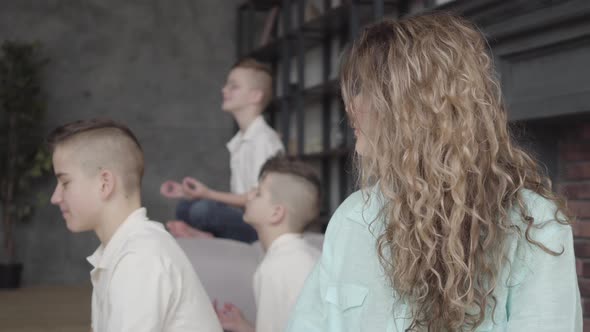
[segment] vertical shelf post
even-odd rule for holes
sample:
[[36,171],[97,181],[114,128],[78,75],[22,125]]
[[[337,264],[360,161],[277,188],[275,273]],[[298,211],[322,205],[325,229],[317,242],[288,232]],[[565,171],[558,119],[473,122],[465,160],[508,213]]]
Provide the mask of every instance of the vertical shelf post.
[[374,16],[374,20],[377,21],[381,20],[384,14],[384,0],[373,0],[373,6]]
[[236,57],[237,59],[241,58],[244,53],[245,53],[243,49],[243,44],[242,27],[244,23],[243,22],[243,6],[239,6],[238,11],[237,9],[237,14],[236,21],[237,19],[236,28],[236,36],[235,40],[236,46]]
[[[331,132],[332,114],[331,110],[333,97],[324,91],[322,98],[322,152],[327,153],[331,148]],[[332,38],[328,23],[323,26],[324,31],[322,43],[322,80],[325,87],[328,81],[329,82],[332,68],[331,67],[331,42]],[[321,159],[321,170],[324,198],[322,212],[329,213],[330,211],[331,195],[331,178],[330,173],[331,159],[326,157]],[[330,9],[331,1],[329,0],[323,0],[323,12],[326,13]]]
[[300,155],[304,153],[304,122],[305,118],[304,105],[305,71],[305,38],[303,28],[305,20],[305,8],[306,0],[297,0],[297,13],[298,20],[297,25],[297,82],[296,86],[297,90],[296,97],[297,145],[297,153]]
[[350,0],[349,19],[350,39],[353,40],[357,37],[356,36],[359,30],[360,23],[359,10],[359,0]]
[[254,5],[252,2],[248,2],[247,9],[247,23],[245,28],[246,30],[246,35],[247,49],[251,51],[252,50],[254,49],[254,33],[253,29],[254,17],[254,9],[255,11]]
[[281,50],[280,55],[282,79],[282,88],[283,94],[281,100],[281,111],[283,143],[287,150],[289,146],[290,132],[290,98],[291,91],[290,86],[290,65],[291,61],[289,36],[291,28],[291,0],[283,0],[281,11],[283,38],[281,44]]

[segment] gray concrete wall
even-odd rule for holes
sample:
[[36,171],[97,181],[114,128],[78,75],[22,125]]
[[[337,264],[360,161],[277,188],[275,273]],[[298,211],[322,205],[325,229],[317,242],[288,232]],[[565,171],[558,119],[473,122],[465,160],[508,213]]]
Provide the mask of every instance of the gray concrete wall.
[[[51,60],[46,71],[46,84],[49,101],[47,131],[56,125],[76,119],[106,116],[125,122],[134,130],[144,147],[147,165],[143,189],[144,203],[152,219],[165,220],[173,215],[174,204],[159,197],[159,184],[167,178],[181,179],[185,174],[201,178],[212,187],[227,189],[229,185],[229,156],[224,144],[232,135],[233,125],[231,118],[220,110],[220,89],[225,79],[226,71],[235,59],[235,23],[237,0],[44,0],[8,0],[0,2],[0,42],[7,39],[38,40],[44,45],[44,52]],[[98,244],[93,234],[69,234],[56,207],[46,206],[38,210],[34,220],[18,227],[18,256],[25,263],[24,285],[74,283],[88,282],[89,269],[85,257],[91,254]],[[38,190],[49,195],[55,181],[50,179]]]

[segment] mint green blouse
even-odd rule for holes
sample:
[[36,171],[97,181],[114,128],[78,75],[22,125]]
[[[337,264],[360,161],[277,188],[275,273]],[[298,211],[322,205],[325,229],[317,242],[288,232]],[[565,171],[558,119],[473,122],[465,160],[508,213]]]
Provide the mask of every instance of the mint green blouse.
[[[361,193],[357,191],[344,201],[334,214],[328,227],[320,260],[308,278],[290,319],[287,332],[345,332],[349,331],[378,332],[406,331],[412,321],[408,304],[400,301],[387,282],[377,256],[376,239],[383,225],[377,221],[369,225],[374,220],[381,206],[379,195],[374,195],[365,203]],[[493,319],[490,312],[476,331],[582,331],[582,320],[581,305],[576,273],[572,231],[571,227],[557,223],[554,218],[555,204],[533,192],[524,189],[521,194],[536,224],[544,223],[542,228],[531,228],[531,237],[554,251],[564,251],[560,256],[552,256],[526,241],[523,236],[515,234],[510,236],[508,254],[511,268],[505,268],[501,275],[501,281],[496,290],[497,304]],[[525,225],[517,213],[513,212],[510,216],[514,223],[525,229]]]

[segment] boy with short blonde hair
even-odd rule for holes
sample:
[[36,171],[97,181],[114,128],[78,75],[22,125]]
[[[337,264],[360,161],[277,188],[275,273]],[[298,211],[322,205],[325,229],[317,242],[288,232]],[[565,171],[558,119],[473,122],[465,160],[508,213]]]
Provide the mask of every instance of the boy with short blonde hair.
[[217,237],[233,239],[246,242],[253,242],[257,239],[255,230],[243,221],[243,209],[247,201],[247,193],[256,186],[260,169],[266,160],[277,153],[285,150],[278,135],[265,121],[261,114],[271,101],[272,95],[272,76],[267,66],[255,60],[247,58],[240,61],[234,65],[228,75],[227,81],[222,90],[223,98],[222,109],[233,116],[239,127],[239,132],[226,144],[230,154],[230,193],[209,189],[205,184],[191,177],[185,177],[182,183],[170,180],[163,183],[161,187],[161,194],[168,198],[182,198],[176,209],[177,220],[167,222],[167,226],[171,233],[177,237]]
[[259,186],[250,192],[244,216],[245,221],[256,229],[265,254],[255,273],[253,283],[257,309],[256,327],[244,318],[240,310],[232,304],[227,303],[216,311],[223,328],[233,332],[267,332],[282,331],[286,326],[288,318],[306,279],[320,255],[319,251],[302,239],[302,231],[319,215],[320,195],[320,183],[315,171],[309,166],[299,161],[292,161],[285,157],[276,157],[271,159],[262,167]]
[[94,268],[90,273],[93,286],[92,301],[92,331],[97,332],[124,331],[163,331],[174,332],[203,331],[220,332],[221,328],[205,291],[186,256],[161,224],[148,220],[145,208],[141,207],[141,183],[144,167],[144,158],[140,144],[129,128],[110,120],[94,120],[72,122],[56,129],[49,135],[48,141],[53,151],[53,166],[58,182],[50,202],[60,207],[68,229],[73,232],[94,231],[101,242],[100,246],[88,260]]

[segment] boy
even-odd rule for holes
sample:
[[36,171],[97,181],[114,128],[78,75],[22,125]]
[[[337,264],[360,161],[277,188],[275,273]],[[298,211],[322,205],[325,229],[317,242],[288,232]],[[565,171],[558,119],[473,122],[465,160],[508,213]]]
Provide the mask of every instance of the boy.
[[305,227],[319,215],[320,188],[319,179],[311,167],[301,162],[289,160],[283,157],[276,157],[269,160],[262,168],[259,187],[250,192],[244,216],[244,220],[256,229],[265,254],[254,275],[254,288],[257,310],[256,327],[246,321],[238,308],[231,304],[225,304],[223,308],[215,308],[223,329],[234,332],[268,332],[283,331],[286,326],[290,313],[307,276],[312,269],[320,255],[319,251],[302,239],[302,233]]
[[247,199],[247,192],[257,185],[257,177],[261,167],[268,158],[285,150],[278,135],[264,120],[261,114],[270,102],[272,97],[272,79],[270,71],[266,66],[252,59],[244,59],[233,66],[230,72],[226,83],[222,90],[223,98],[222,109],[233,116],[239,127],[239,132],[226,144],[230,154],[231,177],[230,182],[230,193],[213,190],[194,178],[187,177],[180,183],[168,180],[161,185],[161,194],[168,198],[182,198],[176,209],[177,220],[168,222],[167,227],[175,237],[214,237],[228,238],[246,242],[256,241],[256,233],[252,227],[244,223],[242,216]]
[[134,331],[205,331],[220,332],[221,328],[206,293],[187,258],[162,225],[147,219],[145,208],[141,207],[140,189],[144,166],[143,152],[137,139],[127,127],[109,120],[91,120],[74,122],[57,128],[49,136],[48,140],[53,152],[53,167],[58,181],[50,203],[59,206],[68,228],[71,232],[94,231],[102,244],[88,260],[95,268],[90,272],[93,286],[92,303],[92,328],[93,332]]

